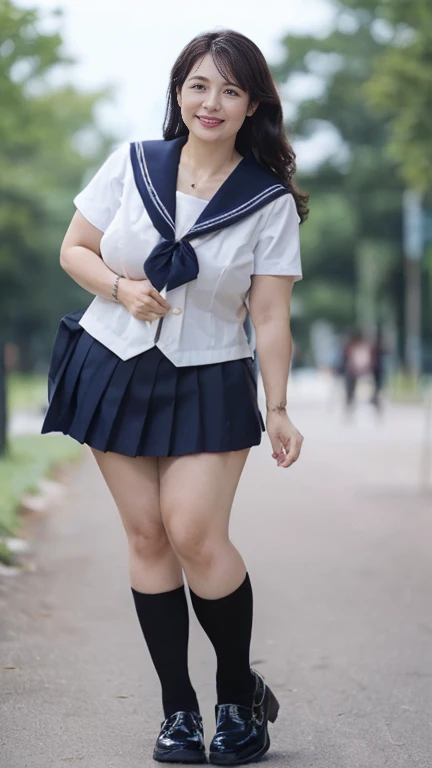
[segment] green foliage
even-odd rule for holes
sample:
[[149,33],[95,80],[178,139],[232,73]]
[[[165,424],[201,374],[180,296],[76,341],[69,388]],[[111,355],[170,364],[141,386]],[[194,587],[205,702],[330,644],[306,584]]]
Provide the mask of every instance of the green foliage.
[[290,121],[294,134],[303,138],[314,136],[324,124],[331,126],[340,138],[340,149],[308,174],[300,174],[300,185],[311,193],[311,216],[302,229],[302,247],[305,283],[299,290],[304,305],[303,316],[306,323],[321,316],[340,328],[357,324],[369,331],[378,320],[395,318],[400,312],[399,297],[395,288],[402,260],[401,245],[401,217],[402,183],[394,160],[385,150],[388,138],[387,120],[375,110],[366,98],[365,85],[374,72],[375,63],[384,52],[387,45],[373,33],[370,24],[370,11],[357,12],[349,25],[341,17],[336,22],[336,28],[326,37],[290,36],[284,37],[285,59],[274,70],[275,78],[283,88],[285,98],[289,98],[292,77],[307,74],[320,84],[320,95],[302,99],[296,104],[294,119]]
[[355,13],[367,13],[368,21],[377,34],[384,35],[387,43],[382,53],[375,61],[372,74],[365,86],[365,91],[371,105],[390,122],[389,156],[396,161],[408,186],[424,192],[430,190],[432,174],[432,138],[430,128],[432,112],[432,3],[428,0],[339,0],[341,5],[349,7]]
[[[95,125],[94,110],[100,101],[110,96],[110,90],[81,93],[69,85],[54,88],[49,85],[51,74],[60,67],[64,70],[70,68],[74,62],[62,52],[62,40],[58,34],[45,34],[40,29],[42,17],[39,11],[18,8],[8,0],[1,0],[0,5],[0,182],[0,327],[5,340],[18,342],[21,350],[23,367],[29,368],[41,357],[46,359],[57,322],[66,310],[84,305],[87,296],[59,269],[58,254],[63,237],[74,211],[72,201],[90,164],[98,164],[111,147],[111,138]],[[76,148],[85,143],[94,147],[92,159],[87,159]]]
[[47,378],[45,374],[25,374],[17,372],[8,375],[6,380],[7,392],[7,404],[9,413],[18,410],[36,410],[41,409],[47,405]]
[[11,438],[9,442],[10,451],[7,457],[0,458],[0,535],[12,535],[17,532],[19,526],[18,513],[21,500],[24,494],[36,489],[38,481],[44,476],[52,472],[55,467],[65,462],[77,459],[81,451],[81,446],[70,438],[60,435],[36,435]]
[[355,298],[353,288],[349,286],[344,286],[340,285],[336,286],[334,282],[319,280],[315,280],[305,284],[302,292],[302,296],[304,304],[304,319],[309,323],[324,318],[335,325],[335,327],[343,328],[349,323],[353,324],[355,315]]

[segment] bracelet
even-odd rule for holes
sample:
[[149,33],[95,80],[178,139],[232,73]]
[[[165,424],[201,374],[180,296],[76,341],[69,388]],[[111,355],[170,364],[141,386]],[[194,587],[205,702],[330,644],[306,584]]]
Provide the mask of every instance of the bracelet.
[[286,411],[286,407],[287,405],[286,401],[284,402],[278,403],[278,404],[272,407],[270,407],[266,402],[266,407],[267,411],[276,412],[281,412]]
[[111,295],[114,300],[115,301],[119,303],[118,292],[119,280],[121,279],[121,275],[117,275],[115,280],[114,283]]

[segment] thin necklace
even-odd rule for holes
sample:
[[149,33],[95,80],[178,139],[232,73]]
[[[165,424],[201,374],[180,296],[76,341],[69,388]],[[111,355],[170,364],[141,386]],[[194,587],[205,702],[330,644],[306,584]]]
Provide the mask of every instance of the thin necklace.
[[[198,182],[194,182],[189,185],[194,189],[196,189],[198,186]],[[211,176],[208,177],[200,182],[200,186],[201,185],[205,182],[209,181],[210,178],[211,180]],[[191,175],[187,169],[184,169],[189,176],[191,176]]]
[[[198,182],[194,182],[189,185],[194,189],[195,189],[198,187]],[[206,182],[213,177],[211,175],[210,176],[200,182],[199,183],[201,185]],[[191,178],[191,175],[187,169],[183,165],[183,170],[186,170],[186,172]]]

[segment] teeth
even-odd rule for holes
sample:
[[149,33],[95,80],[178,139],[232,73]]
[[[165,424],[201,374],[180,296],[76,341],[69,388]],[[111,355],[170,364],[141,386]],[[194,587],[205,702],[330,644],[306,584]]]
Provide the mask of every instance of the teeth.
[[211,120],[204,118],[198,118],[201,120],[208,123],[213,124],[217,124],[221,122],[222,121],[215,120]]

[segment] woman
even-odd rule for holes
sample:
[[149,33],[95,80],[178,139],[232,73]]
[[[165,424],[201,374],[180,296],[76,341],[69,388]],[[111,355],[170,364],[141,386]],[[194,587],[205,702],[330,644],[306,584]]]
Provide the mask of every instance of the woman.
[[217,660],[216,732],[209,747],[211,763],[235,766],[258,759],[269,749],[268,720],[275,721],[279,704],[261,676],[250,668],[249,653],[252,624],[252,589],[243,559],[228,538],[231,505],[250,447],[260,443],[264,424],[258,406],[252,362],[255,340],[247,341],[243,326],[249,307],[267,402],[266,425],[277,466],[287,468],[298,458],[303,438],[287,416],[285,399],[291,351],[289,317],[292,283],[301,277],[297,224],[305,217],[307,199],[293,188],[294,155],[284,136],[280,101],[264,58],[254,43],[234,31],[198,35],[182,52],[172,68],[163,140],[138,142],[118,148],[74,201],[77,208],[61,247],[61,265],[74,280],[96,297],[84,313],[73,313],[62,319],[55,345],[49,375],[50,404],[42,431],[59,430],[90,446],[119,510],[128,539],[131,587],[139,621],[161,684],[164,718],[153,756],[160,762],[206,762],[200,707],[187,670],[188,612],[183,576],[185,572],[195,613],[215,649]]

